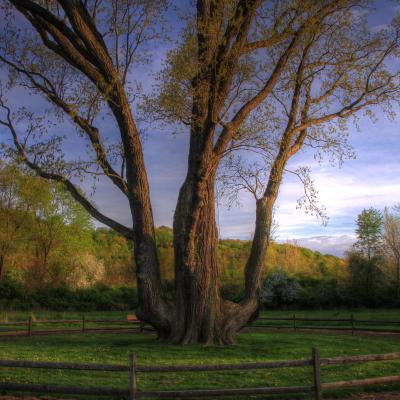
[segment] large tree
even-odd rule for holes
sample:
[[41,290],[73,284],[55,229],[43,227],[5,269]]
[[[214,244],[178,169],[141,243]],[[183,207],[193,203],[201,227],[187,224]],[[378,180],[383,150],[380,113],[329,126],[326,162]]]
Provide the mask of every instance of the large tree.
[[[1,61],[11,72],[10,82],[44,97],[58,111],[58,116],[67,115],[92,145],[88,160],[71,161],[59,156],[60,138],[43,136],[43,123],[25,111],[27,121],[22,126],[23,114],[14,114],[3,98],[3,124],[10,132],[19,159],[44,178],[60,181],[93,217],[133,240],[139,300],[137,315],[155,327],[160,338],[178,343],[200,342],[229,344],[233,342],[236,334],[258,311],[264,261],[273,222],[273,209],[288,161],[305,146],[341,155],[347,150],[345,123],[362,110],[369,114],[376,105],[389,108],[398,94],[398,74],[389,63],[398,50],[398,30],[395,24],[371,32],[367,26],[369,2],[348,0],[229,0],[225,1],[201,0],[180,20],[186,23],[176,46],[168,55],[155,90],[139,109],[133,83],[141,78],[135,66],[150,56],[162,35],[160,19],[165,6],[163,0],[36,0],[3,0],[5,25],[0,54]],[[175,297],[171,302],[163,294],[155,240],[153,216],[141,139],[136,119],[148,112],[190,134],[187,173],[179,193],[174,217]],[[252,246],[245,270],[243,300],[239,303],[224,301],[220,294],[216,251],[218,238],[215,214],[215,187],[217,175],[224,160],[238,188],[245,187],[254,195],[256,202],[256,220]],[[99,211],[76,186],[75,173],[106,176],[129,200],[133,226],[124,226]],[[101,120],[110,114],[119,132],[119,142],[108,147]],[[242,163],[245,150],[260,156],[254,163]],[[294,171],[309,186],[308,168]],[[311,190],[306,195],[311,202],[315,193]]]

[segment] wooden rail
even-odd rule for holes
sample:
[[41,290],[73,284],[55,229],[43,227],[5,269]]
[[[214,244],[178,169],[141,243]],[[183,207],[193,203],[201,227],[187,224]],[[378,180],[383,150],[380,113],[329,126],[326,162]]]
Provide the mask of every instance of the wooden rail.
[[[41,335],[59,333],[71,333],[102,332],[119,330],[131,330],[136,327],[140,332],[147,331],[152,331],[152,328],[146,327],[144,322],[137,319],[135,320],[98,319],[88,319],[83,315],[81,319],[70,319],[34,320],[31,316],[25,321],[16,321],[0,322],[0,336],[20,336],[25,334],[26,336]],[[38,329],[38,325],[71,325],[75,327],[64,327],[48,329]],[[113,325],[120,325],[118,326],[98,326],[102,324]],[[25,327],[25,329],[13,329],[13,327]],[[88,326],[92,323],[92,327]]]
[[[350,318],[313,318],[299,317],[295,314],[290,317],[272,317],[262,316],[256,321],[249,326],[254,327],[258,327],[282,329],[292,329],[295,331],[303,329],[310,330],[324,330],[351,331],[353,336],[357,331],[364,332],[400,333],[400,320],[391,321],[389,320],[378,320],[356,319],[352,314]],[[382,328],[375,328],[370,326],[382,325]],[[384,325],[389,326],[393,325],[395,328],[385,328]],[[321,326],[321,324],[315,325],[315,323],[329,323]],[[276,323],[280,322],[287,322],[286,325]]]
[[[130,318],[126,320],[106,319],[88,319],[84,316],[80,319],[42,320],[33,320],[31,316],[27,321],[18,321],[0,322],[0,335],[24,335],[24,331],[27,336],[58,333],[71,333],[102,332],[120,330],[129,330],[138,328],[140,332],[147,331],[152,331],[152,327],[146,327],[144,322]],[[357,332],[365,332],[400,333],[400,321],[355,319],[353,315],[349,318],[340,318],[336,319],[324,318],[309,318],[299,317],[295,314],[290,317],[267,317],[261,316],[257,321],[250,325],[250,327],[285,329],[290,329],[296,332],[299,330],[315,330],[350,331],[353,335]],[[53,329],[38,329],[39,325],[58,325],[74,325],[74,327],[66,328],[65,327]],[[25,329],[14,329],[12,328],[25,327]],[[106,324],[109,326],[98,326],[102,324]],[[379,329],[377,325],[383,325]],[[279,324],[287,322],[287,324]]]
[[[314,348],[310,359],[249,363],[210,365],[196,365],[138,366],[136,362],[136,356],[133,352],[129,358],[129,365],[107,364],[86,364],[55,362],[44,362],[13,360],[0,360],[0,367],[13,368],[33,368],[100,371],[129,372],[129,387],[125,389],[105,387],[81,387],[38,384],[25,384],[10,382],[0,382],[0,390],[36,393],[49,393],[86,395],[117,396],[127,397],[131,400],[146,398],[185,398],[198,397],[211,398],[221,396],[232,396],[236,397],[254,395],[314,393],[315,400],[323,400],[323,391],[342,388],[355,387],[400,382],[400,375],[324,383],[321,382],[322,366],[390,360],[400,360],[400,352],[382,354],[329,358],[321,358],[318,349]],[[272,387],[229,388],[219,389],[200,389],[143,391],[138,389],[137,384],[138,373],[213,371],[244,370],[296,367],[304,367],[310,365],[313,369],[313,384],[304,386]]]

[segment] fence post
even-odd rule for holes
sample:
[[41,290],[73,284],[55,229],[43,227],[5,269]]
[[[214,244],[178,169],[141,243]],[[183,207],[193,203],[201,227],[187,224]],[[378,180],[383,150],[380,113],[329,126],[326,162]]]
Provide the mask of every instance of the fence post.
[[85,333],[85,317],[86,316],[82,315],[82,333]]
[[351,314],[351,324],[352,336],[354,336],[355,330],[354,318],[354,314]]
[[293,326],[295,333],[297,331],[296,322],[296,314],[294,314],[293,317]]
[[130,365],[129,380],[129,384],[130,400],[136,400],[137,383],[136,368],[136,354],[131,352],[130,357]]
[[322,400],[321,376],[320,366],[320,362],[319,349],[317,348],[313,348],[312,351],[313,377],[314,375],[314,384],[315,400]]
[[28,336],[32,336],[32,316],[29,316],[28,323]]

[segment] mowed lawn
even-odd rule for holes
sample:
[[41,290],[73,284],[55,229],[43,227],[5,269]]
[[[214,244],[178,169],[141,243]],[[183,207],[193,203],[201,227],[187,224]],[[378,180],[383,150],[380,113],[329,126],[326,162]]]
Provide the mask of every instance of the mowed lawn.
[[[54,361],[93,363],[127,364],[129,352],[136,352],[138,365],[215,364],[310,358],[312,347],[319,347],[322,357],[329,357],[391,352],[400,351],[400,339],[385,337],[361,337],[346,335],[298,333],[290,332],[251,332],[239,334],[236,345],[228,347],[204,347],[200,345],[180,346],[157,343],[153,334],[128,333],[98,334],[93,333],[12,338],[0,338],[0,359]],[[183,373],[139,374],[138,389],[155,389],[159,390],[195,388],[226,388],[260,386],[312,385],[312,371],[310,367],[269,370]],[[127,372],[106,372],[29,370],[0,368],[0,380],[4,382],[14,382],[93,386],[128,387]],[[394,361],[363,364],[323,367],[322,376],[324,382],[400,374],[400,362]],[[386,385],[374,390],[400,390],[400,386]],[[330,397],[342,396],[348,392],[329,392]],[[289,399],[313,397],[297,397],[290,394]]]

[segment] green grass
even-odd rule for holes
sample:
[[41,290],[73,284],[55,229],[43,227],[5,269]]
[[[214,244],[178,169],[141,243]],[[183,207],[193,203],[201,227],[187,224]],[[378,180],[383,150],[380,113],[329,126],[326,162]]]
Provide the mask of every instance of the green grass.
[[[229,347],[204,347],[200,345],[182,346],[159,344],[152,335],[132,334],[91,334],[59,335],[51,337],[7,338],[0,339],[0,359],[55,361],[62,361],[86,363],[108,363],[127,364],[129,352],[136,352],[138,365],[173,364],[214,364],[310,358],[311,347],[319,347],[322,357],[367,354],[399,351],[400,340],[392,338],[364,337],[337,335],[321,335],[309,334],[252,332],[240,334],[236,345]],[[163,389],[212,388],[266,386],[306,385],[312,383],[312,372],[310,367],[271,370],[151,374],[145,373],[139,375],[139,389]],[[115,373],[35,370],[9,369],[3,367],[0,371],[0,381],[93,386],[128,387],[127,373]],[[398,374],[400,362],[388,361],[374,363],[323,367],[323,382]],[[333,396],[344,394],[337,391]]]
[[[319,347],[322,357],[330,357],[400,351],[400,339],[385,337],[360,337],[348,335],[298,333],[284,332],[260,332],[244,333],[238,336],[237,345],[230,347],[204,347],[200,345],[182,346],[167,345],[158,343],[153,335],[147,335],[127,333],[115,334],[74,334],[40,337],[0,338],[0,359],[55,361],[62,361],[86,363],[108,363],[127,364],[129,352],[136,352],[139,365],[170,364],[214,364],[310,358],[311,347]],[[146,374],[139,374],[139,389],[150,389],[231,388],[236,387],[305,385],[312,384],[312,372],[310,367],[270,370],[213,372]],[[128,385],[127,373],[115,373],[10,369],[0,368],[0,381],[92,386],[106,386],[124,388]],[[399,375],[400,362],[394,361],[324,367],[322,375],[324,382],[366,378],[376,376]],[[264,311],[263,316],[280,317],[290,317],[295,313],[297,317],[318,318],[349,318],[352,312],[356,319],[400,320],[399,310],[372,310],[334,311]],[[80,319],[83,313],[75,312],[59,312],[40,311],[32,313],[35,320],[55,319]],[[126,315],[134,312],[99,312],[85,313],[86,319],[97,319],[126,320]],[[17,321],[26,320],[31,313],[27,312],[1,312],[0,321]],[[374,390],[400,389],[400,385],[394,386],[379,386]],[[330,392],[333,397],[350,393],[349,389],[345,392]],[[50,328],[49,323],[36,327],[42,329]],[[289,396],[291,399],[308,397]],[[52,325],[52,328],[61,328],[62,326]]]

